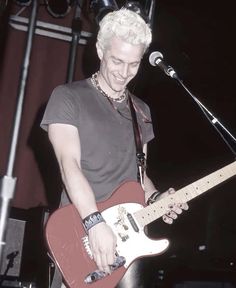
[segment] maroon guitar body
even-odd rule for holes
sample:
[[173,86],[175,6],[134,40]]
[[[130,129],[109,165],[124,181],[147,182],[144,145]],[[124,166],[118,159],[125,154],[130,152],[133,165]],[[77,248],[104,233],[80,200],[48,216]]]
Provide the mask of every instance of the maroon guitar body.
[[236,174],[236,162],[234,162],[185,187],[151,205],[144,207],[144,193],[139,183],[135,182],[126,182],[117,189],[108,200],[98,203],[98,208],[101,212],[106,222],[110,226],[117,237],[117,255],[125,257],[126,261],[125,265],[117,269],[107,276],[90,284],[85,283],[86,277],[91,273],[97,270],[97,266],[92,258],[92,254],[89,247],[88,238],[81,223],[81,219],[76,209],[72,204],[56,210],[50,217],[46,225],[45,234],[48,247],[51,255],[54,259],[58,266],[68,287],[73,288],[83,288],[87,287],[96,288],[114,288],[123,276],[130,265],[137,258],[148,256],[155,256],[166,251],[170,242],[166,239],[160,239],[154,240],[147,237],[145,230],[146,225],[163,216],[166,212],[170,203],[176,203],[187,202],[205,192]]

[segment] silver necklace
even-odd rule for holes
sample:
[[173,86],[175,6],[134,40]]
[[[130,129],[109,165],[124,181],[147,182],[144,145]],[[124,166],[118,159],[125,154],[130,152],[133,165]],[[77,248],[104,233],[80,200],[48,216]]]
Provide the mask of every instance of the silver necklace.
[[112,101],[118,102],[122,102],[125,98],[126,100],[126,88],[125,90],[121,96],[117,98],[114,98],[110,96],[105,92],[104,92],[100,86],[97,78],[98,76],[98,72],[94,73],[91,77],[91,81],[94,87],[105,97]]

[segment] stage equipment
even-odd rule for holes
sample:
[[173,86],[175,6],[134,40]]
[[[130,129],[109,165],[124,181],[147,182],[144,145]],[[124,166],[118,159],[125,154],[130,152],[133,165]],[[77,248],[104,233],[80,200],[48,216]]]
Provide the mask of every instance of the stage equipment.
[[163,58],[163,54],[158,51],[154,51],[156,52],[152,52],[149,57],[149,62],[153,67],[158,66],[164,73],[172,78],[173,78],[177,79],[178,77],[176,73],[172,67],[164,63]]
[[95,15],[95,19],[97,23],[98,24],[104,16],[108,13],[118,9],[119,8],[115,0],[91,0],[90,3],[90,9],[92,9],[93,10]]
[[206,108],[200,101],[199,99],[194,96],[179,77],[173,68],[163,62],[163,56],[161,52],[157,51],[150,53],[149,59],[149,63],[153,66],[157,66],[168,76],[178,81],[178,82],[187,92],[195,102],[201,110],[206,118],[215,129],[224,141],[227,146],[233,154],[235,159],[236,153],[236,139],[226,128],[213,114],[213,113]]
[[15,158],[21,118],[22,115],[23,103],[25,92],[29,66],[32,44],[35,27],[36,19],[38,4],[36,0],[33,2],[30,19],[28,31],[27,43],[23,62],[21,72],[21,77],[18,90],[18,98],[17,107],[15,115],[13,131],[11,141],[11,143],[6,175],[1,179],[0,188],[0,244],[0,264],[2,263],[3,253],[4,248],[6,244],[5,238],[6,234],[6,229],[9,212],[10,203],[14,196],[15,189],[17,177],[13,177],[13,171]]
[[[36,24],[35,34],[48,37],[55,39],[62,40],[67,42],[71,42],[72,40],[72,29],[69,27],[61,26],[38,20],[37,19]],[[22,31],[26,31],[28,30],[29,20],[25,17],[15,15],[11,15],[10,18],[10,26],[14,28],[15,29]],[[87,38],[90,38],[92,35],[92,33],[85,31],[81,31],[79,41],[78,39],[78,44],[85,45],[87,44]]]
[[6,246],[4,250],[2,264],[0,268],[0,273],[3,280],[5,276],[6,277],[11,276],[15,277],[19,277],[20,273],[22,254],[23,242],[24,238],[25,226],[25,221],[17,219],[9,218],[8,225],[6,231]]
[[148,22],[151,28],[153,29],[154,21],[155,10],[156,4],[156,0],[147,0],[145,6],[145,14],[146,12]]
[[125,5],[123,6],[126,7],[128,9],[133,11],[140,15],[145,21],[147,23],[148,23],[151,28],[153,27],[154,14],[156,1],[154,0],[148,0],[144,3],[146,4],[142,4],[138,1],[127,1]]
[[141,16],[146,19],[146,15],[144,15],[144,10],[141,4],[137,1],[129,1],[123,6],[126,7],[128,9],[133,11]]
[[74,79],[74,74],[76,61],[77,49],[78,44],[81,36],[82,27],[81,18],[80,20],[81,10],[81,6],[78,1],[75,10],[75,14],[74,18],[72,22],[72,38],[70,44],[70,48],[69,61],[67,71],[67,78],[66,82],[69,83],[73,81]]
[[57,18],[61,18],[65,16],[70,12],[71,8],[72,5],[74,1],[64,0],[45,0],[45,2],[47,10],[53,17]]
[[31,4],[31,0],[15,0],[15,1],[18,5],[25,6],[29,6]]
[[[150,26],[152,29],[153,25],[156,1],[154,0],[146,0],[145,3],[140,3],[140,1],[126,1],[122,7],[124,7],[135,12],[141,16]],[[97,24],[99,23],[104,16],[108,13],[121,8],[121,5],[117,4],[115,0],[90,0],[90,6],[89,4],[90,9],[94,12],[95,16],[95,20]]]

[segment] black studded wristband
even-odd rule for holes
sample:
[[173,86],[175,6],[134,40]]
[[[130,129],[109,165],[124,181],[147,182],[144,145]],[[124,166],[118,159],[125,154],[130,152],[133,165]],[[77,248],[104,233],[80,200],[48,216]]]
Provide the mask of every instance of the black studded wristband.
[[89,230],[90,229],[97,224],[102,222],[106,222],[105,221],[100,212],[98,211],[95,212],[89,215],[82,220],[84,228],[86,232],[87,234]]

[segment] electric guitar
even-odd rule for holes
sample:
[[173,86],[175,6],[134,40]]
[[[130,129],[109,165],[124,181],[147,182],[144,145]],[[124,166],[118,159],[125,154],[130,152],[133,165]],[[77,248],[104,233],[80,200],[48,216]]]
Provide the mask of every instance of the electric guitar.
[[[150,223],[163,216],[168,209],[169,204],[176,203],[187,202],[235,175],[236,175],[236,161],[187,186],[148,206],[144,207],[144,193],[139,183],[130,181],[123,184],[116,190],[108,200],[98,203],[98,207],[108,225],[110,225],[117,237],[117,255],[124,257],[125,261],[120,267],[116,269],[109,275],[100,275],[97,267],[92,258],[92,254],[89,245],[89,241],[81,222],[81,219],[75,207],[71,204],[57,210],[48,219],[45,230],[45,237],[51,255],[58,266],[68,287],[73,288],[83,288],[87,287],[96,288],[112,288],[116,286],[132,262],[139,257],[154,256],[164,252],[169,247],[169,241],[166,239],[160,239],[154,240],[147,237],[144,230],[145,226]],[[100,280],[95,279],[98,275],[102,276]]]

